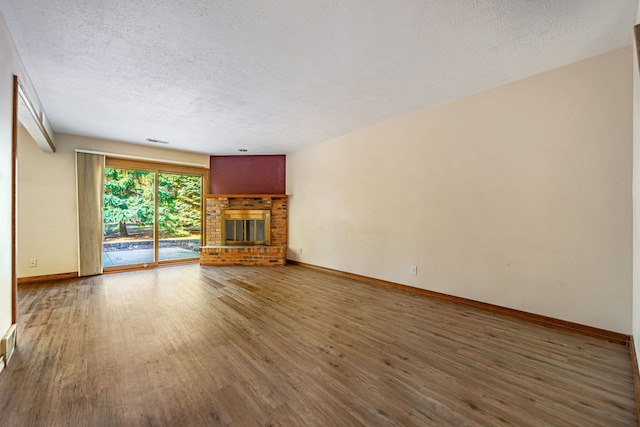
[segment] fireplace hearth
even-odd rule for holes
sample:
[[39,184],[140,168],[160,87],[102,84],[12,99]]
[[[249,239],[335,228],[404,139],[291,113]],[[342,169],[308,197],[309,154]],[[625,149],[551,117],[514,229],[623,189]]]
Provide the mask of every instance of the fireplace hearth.
[[211,194],[205,196],[206,217],[205,228],[205,239],[200,251],[200,265],[284,265],[286,261],[287,235],[287,195],[248,194],[228,195]]

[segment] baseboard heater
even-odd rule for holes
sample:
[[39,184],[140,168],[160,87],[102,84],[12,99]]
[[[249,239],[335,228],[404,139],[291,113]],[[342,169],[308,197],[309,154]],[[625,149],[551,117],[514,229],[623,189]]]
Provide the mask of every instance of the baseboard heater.
[[16,343],[16,324],[12,324],[11,326],[0,342],[0,355],[5,365],[6,366],[14,351]]

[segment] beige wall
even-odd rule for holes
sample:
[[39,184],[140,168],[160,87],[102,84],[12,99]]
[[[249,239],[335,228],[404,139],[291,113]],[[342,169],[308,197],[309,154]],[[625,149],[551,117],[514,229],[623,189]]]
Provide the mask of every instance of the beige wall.
[[[77,271],[77,234],[76,229],[74,164],[68,165],[61,171],[61,160],[66,160],[64,154],[43,152],[25,129],[21,126],[18,133],[18,254],[17,261],[18,277],[24,277],[45,274],[64,273]],[[32,258],[37,259],[39,265],[35,268],[29,268],[28,261]]]
[[[209,155],[183,152],[158,148],[62,134],[55,134],[57,152],[53,154],[42,152],[24,130],[20,133],[18,155],[19,170],[18,217],[18,277],[26,277],[74,272],[78,270],[76,198],[75,191],[75,149],[84,149],[151,158],[160,160],[192,163],[208,166]],[[37,259],[37,267],[29,268],[29,259]]]
[[[625,333],[631,333],[632,239],[631,173],[632,169],[632,48],[625,48],[332,140],[287,156],[287,189],[290,199],[290,258],[314,264]],[[410,265],[418,265],[418,275],[410,276]]]
[[12,62],[13,52],[10,40],[4,22],[0,21],[0,71],[0,92],[2,96],[0,100],[0,336],[4,335],[11,324],[11,297],[12,293],[11,258],[11,242],[12,218],[11,213],[12,175],[11,171],[12,147],[12,99],[11,95],[13,91],[13,66]]
[[12,249],[11,245],[12,227],[12,143],[13,91],[13,76],[17,75],[36,109],[41,110],[38,95],[34,92],[28,76],[16,52],[11,37],[1,16],[0,17],[0,336],[3,336],[10,326],[12,319],[11,307],[12,303]]

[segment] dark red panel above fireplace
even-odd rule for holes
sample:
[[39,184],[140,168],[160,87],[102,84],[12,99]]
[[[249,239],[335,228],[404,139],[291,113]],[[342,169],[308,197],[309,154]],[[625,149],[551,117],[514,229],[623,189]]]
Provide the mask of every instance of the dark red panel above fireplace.
[[210,156],[210,194],[286,194],[286,155],[244,155],[242,156]]

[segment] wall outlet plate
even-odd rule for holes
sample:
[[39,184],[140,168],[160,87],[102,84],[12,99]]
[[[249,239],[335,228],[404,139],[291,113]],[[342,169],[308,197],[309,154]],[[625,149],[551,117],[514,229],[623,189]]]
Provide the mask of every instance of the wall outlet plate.
[[417,275],[417,266],[415,265],[411,265],[410,268],[410,273],[413,275]]

